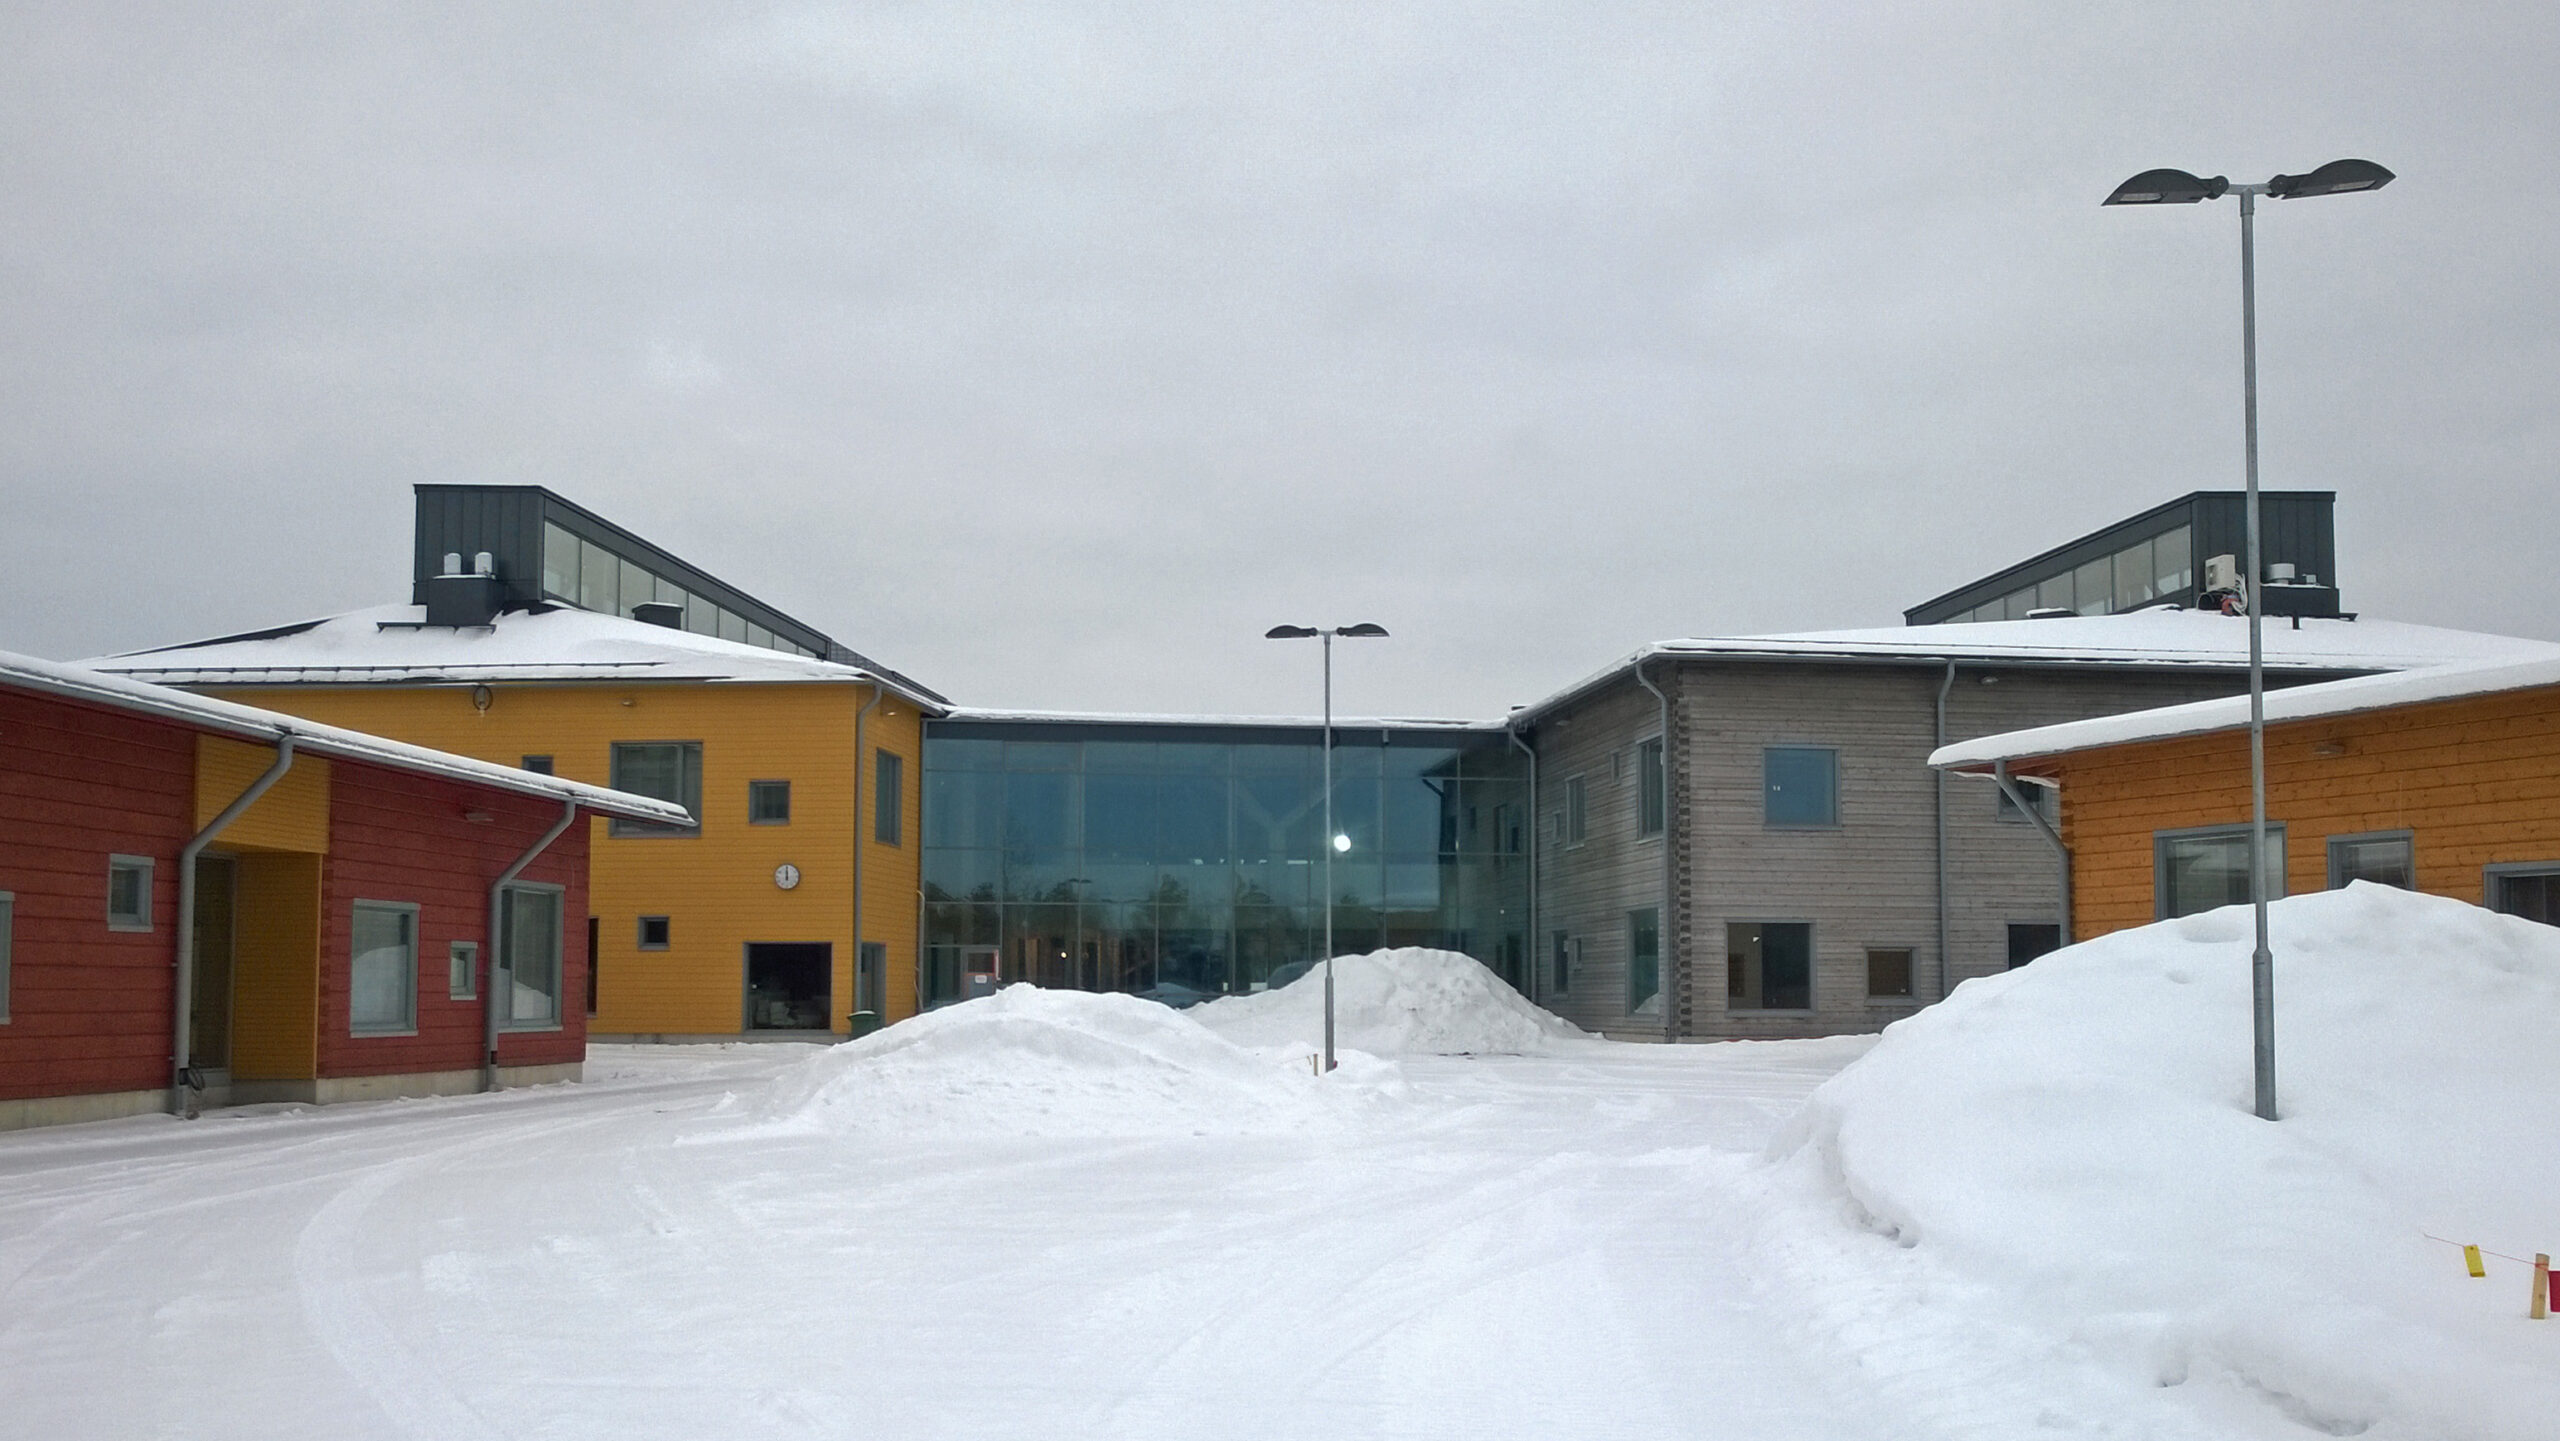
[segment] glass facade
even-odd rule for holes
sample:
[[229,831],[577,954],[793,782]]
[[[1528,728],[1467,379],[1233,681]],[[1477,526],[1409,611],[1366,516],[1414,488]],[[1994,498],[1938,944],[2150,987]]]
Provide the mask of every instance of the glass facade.
[[[1140,993],[1175,1002],[1262,989],[1273,969],[1322,957],[1326,863],[1322,732],[1312,728],[947,720],[929,723],[923,762],[924,991],[928,1006],[957,999],[969,971],[1049,986]],[[1432,946],[1464,952],[1502,971],[1527,963],[1526,761],[1501,732],[1336,730],[1334,756],[1332,880],[1335,953],[1348,955],[1387,946]]]
[[784,638],[703,596],[689,593],[683,586],[554,523],[545,522],[542,560],[543,592],[548,599],[602,613],[628,617],[643,603],[669,603],[683,608],[683,628],[693,633],[733,640],[811,658],[817,653]]
[[2035,610],[2058,610],[2086,616],[2111,614],[2184,599],[2196,584],[2191,529],[2183,524],[2037,582],[2025,584],[2005,596],[1946,618],[1947,623],[2025,619]]

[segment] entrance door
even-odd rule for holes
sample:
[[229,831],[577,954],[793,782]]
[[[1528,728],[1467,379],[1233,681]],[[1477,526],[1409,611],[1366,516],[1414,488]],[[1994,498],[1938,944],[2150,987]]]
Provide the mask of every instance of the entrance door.
[[230,860],[211,856],[198,858],[193,923],[193,969],[190,1020],[190,1060],[198,1068],[225,1080],[230,1066],[234,994],[237,897],[236,868]]
[[748,943],[745,948],[746,994],[744,1030],[830,1031],[832,966],[832,943]]

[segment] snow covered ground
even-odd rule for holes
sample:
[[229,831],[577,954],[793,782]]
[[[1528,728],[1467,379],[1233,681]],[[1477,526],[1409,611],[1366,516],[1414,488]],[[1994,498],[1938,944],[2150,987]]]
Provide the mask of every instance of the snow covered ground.
[[[2549,1437],[2560,1322],[2530,1322],[2512,1263],[2475,1282],[2425,1228],[2508,1252],[2548,1245],[2560,1118],[2560,933],[2447,902],[2361,887],[2277,907],[2285,1124],[2247,1117],[2246,912],[2191,918],[2062,951],[1870,1038],[1669,1048],[1619,1045],[1532,1023],[1452,959],[1400,952],[1345,969],[1346,1019],[1384,1051],[1311,1073],[1297,989],[1179,1014],[1126,998],[1009,991],[840,1047],[597,1048],[587,1085],[325,1110],[271,1108],[0,1135],[0,1437],[1099,1437],[2396,1438]],[[1502,1034],[1524,1054],[1421,1053]]]

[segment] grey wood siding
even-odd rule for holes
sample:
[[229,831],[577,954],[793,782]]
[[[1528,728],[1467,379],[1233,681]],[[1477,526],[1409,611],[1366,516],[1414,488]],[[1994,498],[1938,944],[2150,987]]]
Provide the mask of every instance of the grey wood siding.
[[[1647,672],[1675,698],[1671,743],[1672,822],[1665,837],[1639,837],[1637,744],[1660,729],[1656,698],[1625,677],[1542,719],[1537,728],[1539,881],[1534,998],[1585,1028],[1628,1039],[1786,1037],[1872,1031],[1942,996],[1938,934],[1937,809],[1943,783],[1948,825],[1946,985],[2007,968],[2007,926],[2056,917],[2058,869],[2051,851],[2024,819],[2001,819],[1990,782],[1936,776],[1925,760],[1938,741],[1935,710],[1943,666],[1655,659]],[[2236,692],[2245,681],[2229,672],[1961,667],[1947,697],[1947,740]],[[1812,1008],[1793,1011],[1740,1010],[1727,1005],[1726,925],[1749,921],[1811,924]],[[1784,745],[1820,746],[1838,751],[1838,825],[1824,828],[1773,828],[1764,823],[1763,752]],[[1663,845],[1677,853],[1671,906],[1661,918],[1664,1014],[1628,1011],[1629,912],[1663,905]],[[1910,999],[1868,997],[1868,948],[1909,949],[1914,966]],[[1567,783],[1579,775],[1587,786],[1587,840],[1569,846],[1562,826]],[[1581,961],[1562,994],[1553,986],[1553,935],[1578,937]]]

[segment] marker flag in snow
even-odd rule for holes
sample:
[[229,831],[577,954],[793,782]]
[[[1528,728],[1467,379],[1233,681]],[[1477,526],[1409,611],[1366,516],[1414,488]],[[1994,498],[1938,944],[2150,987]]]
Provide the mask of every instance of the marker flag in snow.
[[2474,1278],[2485,1278],[2485,1270],[2480,1248],[2476,1245],[2463,1245],[2462,1250],[2469,1275]]
[[2547,1301],[2549,1286],[2550,1259],[2547,1253],[2537,1253],[2534,1262],[2529,1319],[2546,1319],[2548,1315]]

